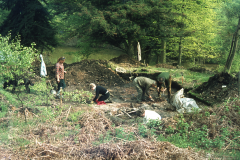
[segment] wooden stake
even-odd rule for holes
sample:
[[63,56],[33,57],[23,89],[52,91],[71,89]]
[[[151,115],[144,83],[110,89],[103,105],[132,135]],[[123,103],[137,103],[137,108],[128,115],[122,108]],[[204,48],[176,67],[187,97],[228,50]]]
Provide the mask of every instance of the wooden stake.
[[62,87],[60,87],[60,107],[62,107]]

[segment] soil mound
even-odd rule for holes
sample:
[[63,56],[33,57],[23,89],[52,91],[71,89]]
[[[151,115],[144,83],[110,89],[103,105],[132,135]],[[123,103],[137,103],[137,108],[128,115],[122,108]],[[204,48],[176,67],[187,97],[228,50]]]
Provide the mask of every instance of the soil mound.
[[215,74],[214,76],[209,78],[208,82],[203,83],[203,84],[192,91],[192,92],[196,97],[205,101],[211,104],[222,102],[229,98],[230,97],[236,97],[238,94],[238,86],[237,79],[231,76],[230,74],[226,73],[218,73],[220,74]]
[[[65,70],[67,72],[65,75],[65,81],[67,86],[76,86],[77,89],[88,89],[88,85],[91,83],[94,83],[98,85],[106,86],[116,86],[124,84],[124,80],[116,73],[111,69],[107,67],[108,62],[103,60],[82,60],[84,61],[74,63],[72,64],[64,64]],[[47,72],[52,85],[56,86],[55,73],[55,65],[45,67],[47,68]],[[40,73],[39,67],[35,69],[35,73],[38,74]]]
[[127,63],[131,65],[132,66],[134,66],[139,67],[141,64],[142,63],[125,54],[123,54],[118,57],[114,58],[109,61],[111,61],[118,64],[121,63]]
[[206,68],[202,67],[193,67],[188,69],[190,70],[190,71],[204,73],[209,73],[214,72]]

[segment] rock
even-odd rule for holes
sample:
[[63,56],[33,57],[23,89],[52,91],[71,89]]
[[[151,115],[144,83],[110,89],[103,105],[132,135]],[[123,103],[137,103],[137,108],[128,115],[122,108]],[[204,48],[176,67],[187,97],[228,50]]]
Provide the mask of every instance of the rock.
[[56,90],[51,90],[50,92],[51,94],[56,95],[57,94]]
[[149,105],[145,103],[142,103],[140,106],[140,108],[144,108],[145,110],[150,109],[151,109],[153,108]]
[[154,108],[160,108],[161,106],[161,105],[157,103],[153,103],[152,106]]
[[125,69],[121,67],[117,67],[116,70],[116,72],[125,73],[126,73],[126,70]]

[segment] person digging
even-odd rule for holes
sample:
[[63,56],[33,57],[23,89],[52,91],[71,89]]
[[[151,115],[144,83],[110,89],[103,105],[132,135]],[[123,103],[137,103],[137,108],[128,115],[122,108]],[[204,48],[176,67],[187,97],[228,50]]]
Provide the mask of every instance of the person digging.
[[133,83],[137,90],[138,94],[137,99],[137,103],[142,102],[140,101],[145,101],[145,93],[147,94],[150,101],[154,101],[154,100],[148,92],[148,91],[150,88],[151,87],[155,87],[157,86],[156,81],[153,80],[149,78],[145,77],[136,77],[133,81]]
[[[106,104],[105,102],[110,103],[112,103],[112,101],[110,97],[110,92],[109,94],[108,90],[101,86],[97,86],[93,83],[90,84],[90,89],[95,91],[96,93],[95,98],[92,100],[95,102],[99,105]],[[99,95],[99,94],[101,94],[100,98]]]
[[170,74],[168,73],[170,72],[163,72],[157,76],[157,86],[158,96],[160,100],[162,100],[161,95],[161,91],[164,95],[164,90],[165,92],[167,88],[168,93],[168,97],[167,101],[170,102],[171,94],[171,89],[172,79]]

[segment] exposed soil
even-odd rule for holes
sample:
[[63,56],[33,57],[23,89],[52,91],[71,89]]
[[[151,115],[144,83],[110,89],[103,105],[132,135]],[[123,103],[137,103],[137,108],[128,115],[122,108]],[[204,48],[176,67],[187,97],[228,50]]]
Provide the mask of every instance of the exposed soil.
[[210,104],[211,105],[218,103],[220,103],[230,98],[231,97],[238,97],[238,83],[237,78],[232,77],[232,76],[227,73],[218,73],[220,74],[215,74],[214,76],[209,78],[208,82],[206,82],[201,85],[192,91],[191,91],[195,97],[196,96],[199,99],[204,101]]
[[[72,64],[64,64],[65,70],[67,72],[65,75],[65,81],[69,91],[75,88],[81,90],[81,89],[86,90],[88,90],[89,86],[90,83],[94,83],[98,85],[105,86],[119,86],[124,84],[124,80],[116,73],[111,69],[106,67],[108,63],[107,61],[99,60],[82,60],[84,61],[74,63]],[[56,86],[55,73],[55,66],[53,65],[51,66],[47,66],[47,72],[49,76],[48,78],[53,86]],[[40,67],[36,67],[35,71],[39,76],[40,70],[39,72]]]
[[115,63],[122,67],[139,67],[141,64],[142,63],[132,58],[125,54],[123,54],[118,57],[111,59],[110,61]]
[[[71,64],[64,64],[66,72],[65,79],[67,85],[66,90],[71,91],[76,89],[81,90],[86,90],[90,91],[88,87],[90,83],[95,83],[108,89],[114,102],[99,106],[94,104],[91,108],[86,104],[78,104],[71,102],[63,102],[72,104],[72,113],[79,109],[84,110],[92,110],[83,115],[79,121],[82,128],[79,133],[75,137],[67,139],[61,142],[55,147],[51,147],[53,144],[47,142],[43,143],[36,143],[35,146],[30,146],[26,152],[22,153],[22,157],[33,157],[37,155],[42,156],[49,155],[56,159],[66,157],[74,157],[78,159],[81,157],[87,159],[97,159],[108,155],[109,159],[120,158],[132,159],[139,157],[142,159],[196,159],[202,157],[199,159],[209,159],[203,156],[199,153],[195,153],[192,149],[180,149],[167,142],[157,142],[150,140],[137,139],[136,141],[123,143],[110,143],[94,146],[89,146],[89,143],[99,139],[100,135],[110,130],[113,132],[112,126],[113,122],[116,126],[121,125],[112,121],[104,116],[110,111],[112,115],[118,115],[118,108],[137,108],[145,106],[146,109],[154,110],[160,114],[164,123],[164,129],[170,126],[175,129],[178,121],[172,118],[172,117],[178,114],[166,100],[167,94],[163,95],[161,100],[157,97],[157,93],[156,89],[150,89],[150,93],[155,100],[155,103],[147,100],[142,103],[136,103],[137,92],[131,81],[125,80],[112,70],[108,68],[108,62],[100,60],[84,60],[80,62]],[[237,80],[226,73],[217,74],[210,78],[208,82],[204,83],[193,91],[199,98],[212,104],[217,102],[221,102],[229,98],[237,95]],[[190,127],[200,127],[205,124],[210,128],[214,128],[210,131],[211,137],[215,137],[219,135],[220,129],[227,126],[229,121],[232,121],[232,129],[239,125],[239,118],[236,118],[235,112],[239,111],[234,108],[229,108],[230,112],[226,112],[223,105],[221,108],[210,108],[201,112],[204,117],[206,111],[210,113],[215,112],[218,114],[213,116],[200,118],[193,114],[186,117],[186,121],[197,121]],[[121,56],[112,60],[117,63],[128,63],[132,65],[142,65],[134,60],[126,56]],[[47,66],[48,78],[52,85],[56,85],[55,78],[55,66]],[[0,149],[1,158],[7,158],[11,155],[7,150]],[[36,128],[35,131],[44,132],[43,135],[50,131],[50,127],[44,130],[41,128]],[[223,122],[218,120],[224,115],[230,118]],[[136,128],[132,126],[126,129],[130,132],[134,132]],[[39,75],[39,65],[35,69],[36,74]],[[74,138],[77,138],[81,146],[75,143]],[[178,90],[172,87],[172,95]],[[200,108],[204,105],[198,101],[196,101]],[[59,132],[56,127],[56,130],[48,135],[54,134]],[[39,137],[38,133],[31,136]],[[163,158],[157,155],[162,155],[165,153]],[[213,123],[217,127],[212,127]],[[50,103],[56,103],[56,100]],[[12,159],[14,159],[12,154]]]

